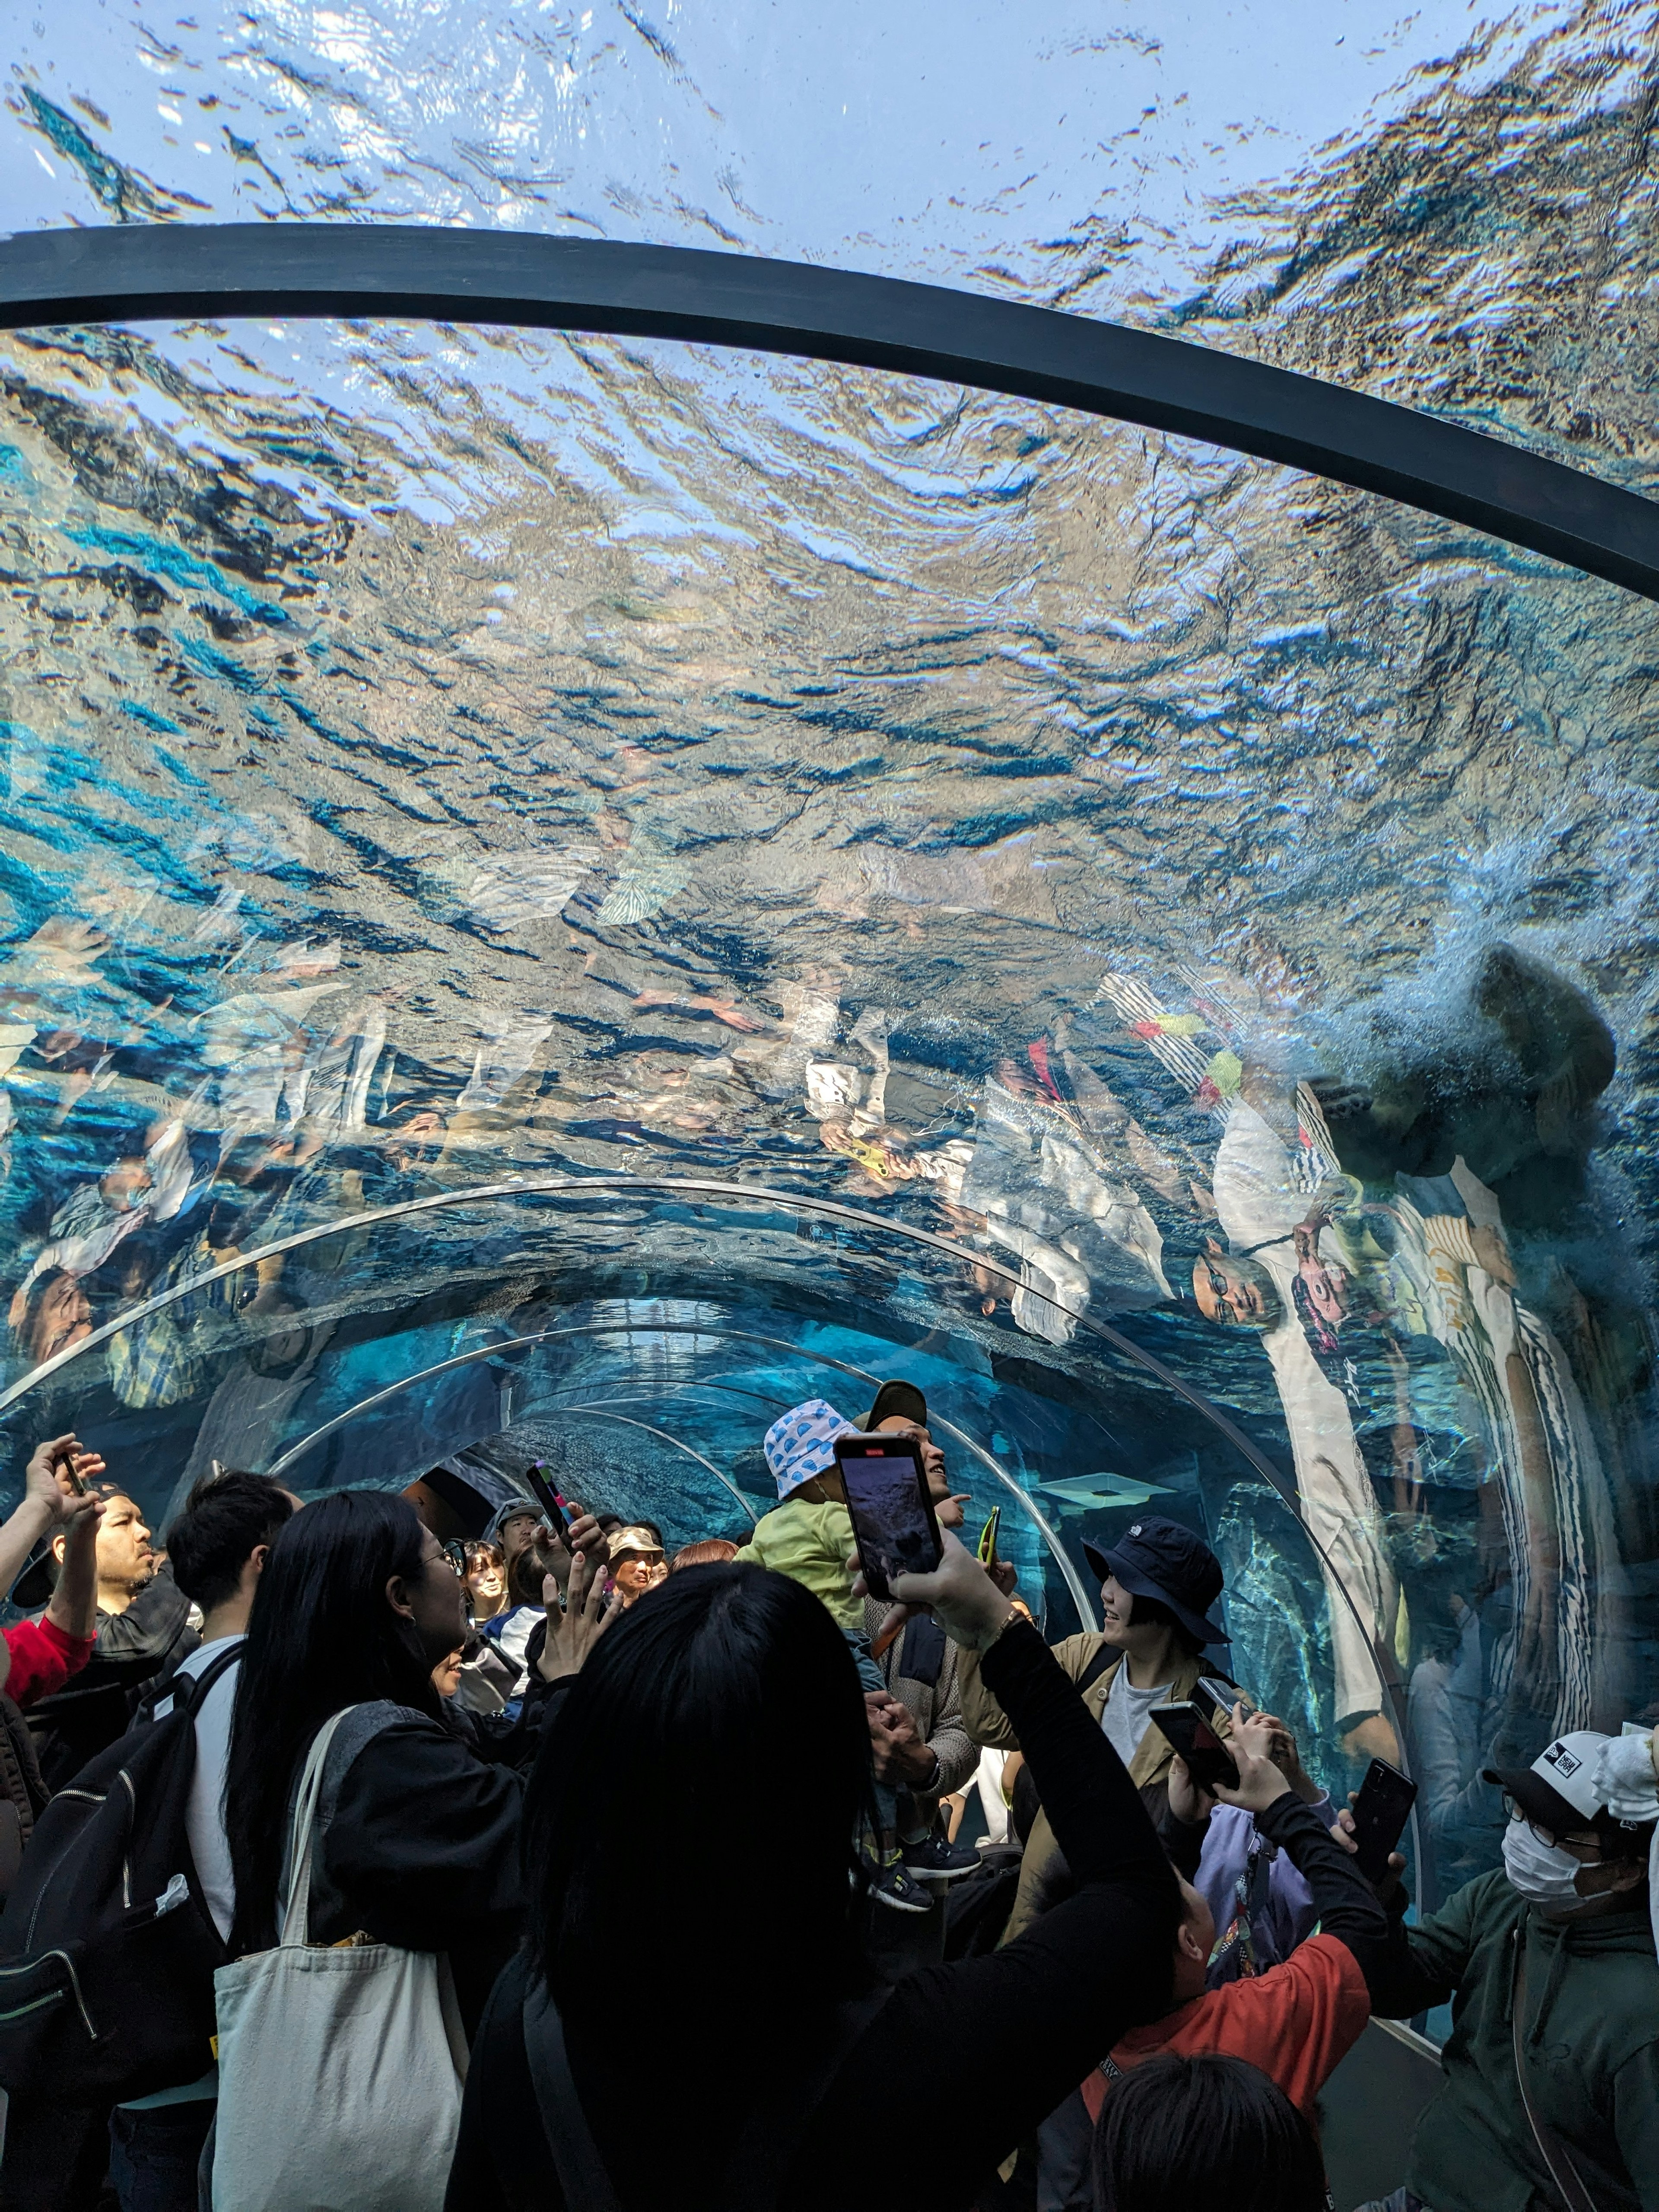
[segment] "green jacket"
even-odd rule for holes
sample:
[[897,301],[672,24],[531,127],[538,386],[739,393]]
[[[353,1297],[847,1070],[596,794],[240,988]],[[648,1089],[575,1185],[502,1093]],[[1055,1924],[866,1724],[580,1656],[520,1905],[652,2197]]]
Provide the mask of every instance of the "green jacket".
[[852,1524],[846,1505],[831,1502],[813,1504],[797,1498],[788,1499],[760,1519],[749,1540],[736,1555],[738,1561],[762,1565],[800,1582],[823,1601],[842,1628],[862,1632],[864,1626],[864,1601],[853,1596],[847,1560],[855,1547]]
[[1636,1907],[1584,1921],[1547,1918],[1525,1903],[1500,1869],[1475,1879],[1418,1927],[1395,1926],[1394,1960],[1372,1995],[1378,2014],[1401,2018],[1450,2000],[1454,2030],[1442,2053],[1444,2082],[1418,2122],[1407,2187],[1437,2212],[1559,2212],[1561,2203],[1539,2154],[1516,2081],[1511,2009],[1516,1930],[1524,1930],[1527,1984],[1522,2045],[1531,2100],[1540,2119],[1565,2144],[1599,2212],[1659,2212],[1659,1972],[1644,1889]]

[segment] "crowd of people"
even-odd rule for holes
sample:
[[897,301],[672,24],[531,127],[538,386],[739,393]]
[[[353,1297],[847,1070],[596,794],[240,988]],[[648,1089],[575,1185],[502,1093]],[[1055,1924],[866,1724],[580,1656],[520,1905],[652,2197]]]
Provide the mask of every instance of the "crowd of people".
[[[1193,1528],[1146,1513],[1091,1560],[1103,1626],[1048,1648],[1007,1564],[960,1541],[964,1510],[918,1388],[895,1378],[857,1420],[820,1398],[788,1409],[764,1437],[778,1501],[751,1530],[670,1548],[660,1527],[526,1490],[495,1508],[448,1467],[408,1487],[299,1497],[263,1474],[213,1467],[157,1538],[102,1461],[67,1434],[40,1444],[0,1541],[3,1587],[33,1611],[4,1632],[0,1826],[0,2085],[8,2093],[0,2212],[595,2211],[663,2207],[1173,2212],[1211,2197],[1253,2212],[1316,2212],[1328,2203],[1320,2094],[1369,2023],[1453,2008],[1440,2080],[1387,2212],[1659,2212],[1659,1760],[1650,1717],[1613,1738],[1577,1729],[1486,1778],[1507,1805],[1502,1860],[1425,1917],[1411,1911],[1401,1855],[1362,1872],[1352,1814],[1310,1780],[1293,1730],[1231,1675],[1221,1564]],[[939,1564],[877,1598],[865,1585],[836,1443],[874,1434],[908,1441],[939,1528]],[[1159,1724],[1170,1705],[1196,1710],[1231,1762],[1199,1771]]]

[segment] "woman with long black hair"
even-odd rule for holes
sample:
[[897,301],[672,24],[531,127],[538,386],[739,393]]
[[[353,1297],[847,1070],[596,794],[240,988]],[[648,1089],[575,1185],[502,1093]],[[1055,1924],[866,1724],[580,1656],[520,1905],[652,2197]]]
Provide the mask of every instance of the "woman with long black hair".
[[766,2203],[803,2212],[956,2209],[1109,2048],[1127,2024],[1167,2008],[1179,1899],[1175,1875],[1126,1770],[1041,1638],[949,1534],[940,1570],[895,1584],[904,1600],[929,1605],[956,1641],[981,1652],[983,1675],[1018,1729],[1076,1889],[996,1954],[919,1972],[882,1993],[861,1952],[854,1832],[871,1792],[867,1719],[847,1643],[823,1604],[798,1583],[749,1564],[692,1567],[673,1576],[610,1633],[550,1721],[526,1801],[526,1946],[499,1981],[472,2051],[447,2212],[745,2212]]
[[463,1582],[442,1546],[399,1496],[349,1490],[298,1512],[274,1542],[253,1606],[238,1681],[224,1803],[236,1895],[232,1954],[264,1950],[276,1942],[278,1893],[297,1778],[316,1733],[337,1711],[356,1707],[334,1735],[325,1765],[309,1911],[311,1941],[332,1943],[362,1930],[380,1943],[448,1954],[463,2023],[471,2034],[495,1976],[517,1942],[523,1896],[518,1842],[525,1771],[532,1759],[545,1704],[604,1623],[581,1582],[568,1617],[550,1607],[548,1636],[518,1729],[482,1755],[445,1723],[431,1671],[467,1634]]

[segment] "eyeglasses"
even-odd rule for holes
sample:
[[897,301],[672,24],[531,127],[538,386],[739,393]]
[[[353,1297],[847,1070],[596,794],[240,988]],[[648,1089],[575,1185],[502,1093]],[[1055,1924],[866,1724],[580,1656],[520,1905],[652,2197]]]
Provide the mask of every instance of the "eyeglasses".
[[1594,1860],[1586,1860],[1584,1863],[1592,1865],[1602,1863],[1600,1841],[1594,1840],[1589,1844],[1577,1844],[1529,1817],[1521,1805],[1506,1793],[1504,1801],[1510,1820],[1525,1823],[1536,1840],[1548,1846],[1567,1849],[1576,1856],[1586,1849],[1595,1849],[1599,1856]]
[[441,1544],[442,1552],[457,1577],[464,1579],[467,1570],[466,1546],[459,1540],[450,1540]]

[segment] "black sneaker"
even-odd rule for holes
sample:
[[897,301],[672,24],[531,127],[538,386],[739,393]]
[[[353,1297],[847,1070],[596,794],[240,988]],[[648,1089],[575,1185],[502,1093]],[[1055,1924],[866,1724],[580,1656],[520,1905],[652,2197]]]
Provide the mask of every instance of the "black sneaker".
[[878,1902],[894,1910],[922,1914],[931,1910],[933,1901],[926,1889],[915,1880],[901,1860],[884,1862],[866,1862],[872,1895]]
[[937,1831],[920,1841],[902,1846],[902,1858],[904,1868],[914,1876],[949,1882],[975,1873],[982,1862],[977,1850],[951,1844]]

